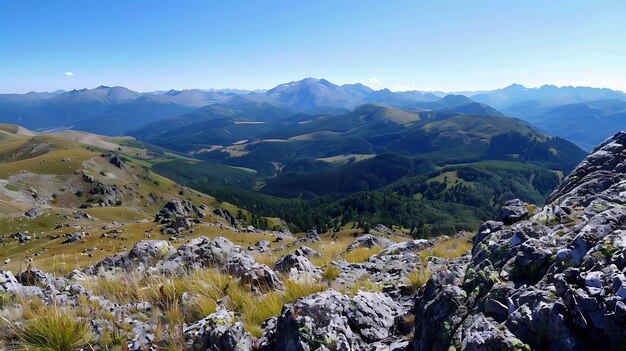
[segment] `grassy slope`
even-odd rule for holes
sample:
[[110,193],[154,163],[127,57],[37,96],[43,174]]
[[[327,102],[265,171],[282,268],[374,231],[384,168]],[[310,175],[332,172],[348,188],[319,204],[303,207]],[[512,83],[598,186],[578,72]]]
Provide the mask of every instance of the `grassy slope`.
[[[0,238],[18,232],[28,233],[32,238],[27,244],[20,244],[15,240],[5,240],[0,249],[0,257],[11,262],[2,268],[17,271],[25,267],[27,258],[31,258],[34,265],[43,269],[64,273],[76,267],[91,264],[114,253],[129,249],[136,241],[150,237],[154,239],[167,239],[152,221],[154,214],[171,198],[188,199],[195,203],[224,208],[234,213],[238,210],[235,206],[217,201],[212,197],[184,187],[150,170],[152,166],[165,162],[178,161],[187,162],[184,158],[141,143],[131,138],[111,138],[81,132],[46,134],[36,134],[12,125],[0,125],[1,135],[7,136],[0,140],[0,220]],[[124,192],[121,206],[87,208],[82,210],[92,216],[95,220],[75,219],[73,213],[92,196],[88,194],[92,185],[82,179],[82,173],[92,176],[96,181],[120,187]],[[262,239],[261,235],[250,234],[239,235],[213,227],[200,225],[193,235],[226,236],[238,244],[248,245]],[[83,241],[62,246],[62,235],[78,231],[89,233]],[[123,169],[118,168],[109,162],[109,158],[100,156],[107,150],[114,150],[125,160]],[[23,212],[37,206],[44,214],[32,219],[25,217]],[[112,229],[118,229],[122,232],[119,239],[101,238],[102,234]],[[207,221],[220,221],[215,216],[209,215]],[[81,197],[74,194],[78,189],[84,193]],[[32,194],[32,189],[37,191],[36,199]],[[57,225],[65,225],[56,230]],[[102,229],[107,224],[110,228]]]

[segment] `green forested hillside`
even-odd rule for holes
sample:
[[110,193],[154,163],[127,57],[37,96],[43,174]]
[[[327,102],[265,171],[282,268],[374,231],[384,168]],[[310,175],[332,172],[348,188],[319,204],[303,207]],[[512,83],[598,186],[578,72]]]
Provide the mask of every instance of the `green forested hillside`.
[[531,203],[541,204],[563,174],[569,172],[585,156],[585,152],[567,141],[539,132],[521,121],[498,115],[476,115],[453,111],[469,106],[465,97],[442,98],[453,106],[443,111],[412,112],[373,104],[364,105],[351,112],[339,115],[305,116],[262,122],[256,122],[237,117],[208,120],[196,123],[164,133],[157,140],[160,145],[173,147],[201,161],[172,160],[154,165],[153,170],[184,184],[239,206],[259,215],[284,218],[296,230],[339,228],[345,225],[362,225],[366,222],[400,225],[419,236],[432,235],[473,228],[484,220],[493,216],[503,202],[513,198],[520,198]]

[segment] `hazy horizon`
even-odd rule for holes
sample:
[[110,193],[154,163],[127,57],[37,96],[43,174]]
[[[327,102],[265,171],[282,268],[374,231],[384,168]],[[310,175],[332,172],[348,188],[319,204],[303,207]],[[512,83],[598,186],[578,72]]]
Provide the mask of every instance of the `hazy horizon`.
[[513,85],[521,85],[527,89],[538,89],[544,86],[555,86],[559,88],[569,87],[582,88],[610,89],[616,91],[626,93],[624,90],[617,89],[613,89],[601,86],[567,85],[559,85],[546,83],[536,86],[529,86],[514,82],[501,86],[490,89],[469,89],[457,91],[432,90],[414,89],[396,89],[384,87],[377,88],[368,83],[358,82],[337,82],[327,78],[313,77],[303,77],[303,78],[286,81],[270,87],[247,89],[234,86],[228,87],[185,87],[178,89],[170,88],[172,89],[137,90],[130,87],[118,84],[108,85],[101,84],[96,86],[77,87],[72,89],[65,89],[43,90],[37,91],[33,90],[27,91],[0,91],[0,94],[15,94],[38,93],[54,93],[59,91],[64,92],[87,89],[88,90],[95,89],[102,86],[111,87],[121,87],[144,94],[157,93],[164,93],[173,90],[179,91],[188,90],[220,91],[237,90],[251,92],[264,92],[273,88],[279,85],[293,82],[297,82],[308,78],[323,79],[340,86],[346,84],[362,84],[372,89],[377,90],[389,89],[391,91],[397,92],[410,91],[431,92],[452,94],[467,93],[477,93],[497,90],[506,88]]

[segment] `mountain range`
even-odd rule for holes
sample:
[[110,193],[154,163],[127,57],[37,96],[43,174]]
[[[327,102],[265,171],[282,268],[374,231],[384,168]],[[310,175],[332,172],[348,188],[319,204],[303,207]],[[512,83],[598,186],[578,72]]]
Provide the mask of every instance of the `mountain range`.
[[19,124],[38,131],[70,129],[83,130],[114,136],[132,133],[137,136],[158,134],[183,126],[227,116],[246,121],[274,121],[291,117],[295,119],[302,118],[302,114],[313,115],[344,114],[362,105],[373,103],[415,112],[431,111],[454,107],[453,112],[460,112],[459,105],[464,104],[464,113],[475,114],[503,115],[524,120],[542,131],[564,138],[588,150],[607,136],[623,128],[622,115],[625,111],[621,102],[626,101],[626,94],[616,90],[582,87],[557,87],[549,84],[538,88],[529,88],[516,84],[498,90],[455,93],[408,91],[396,92],[386,89],[374,90],[360,83],[337,85],[323,79],[308,78],[283,84],[265,91],[199,89],[175,90],[140,93],[121,87],[102,86],[92,89],[19,94],[0,94],[0,121]]

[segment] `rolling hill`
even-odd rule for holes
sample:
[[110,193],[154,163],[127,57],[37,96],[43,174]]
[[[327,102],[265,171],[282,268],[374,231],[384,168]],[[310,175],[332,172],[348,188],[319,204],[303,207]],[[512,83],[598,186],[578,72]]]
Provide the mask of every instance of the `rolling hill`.
[[[345,114],[301,115],[271,122],[237,122],[237,118],[219,118],[193,124],[164,133],[162,137],[146,140],[164,146],[172,145],[189,156],[204,160],[193,164],[161,163],[153,169],[182,183],[248,209],[254,209],[265,215],[283,218],[300,230],[309,228],[319,221],[326,223],[350,220],[360,217],[387,224],[400,223],[404,226],[418,228],[422,232],[446,232],[456,223],[457,227],[472,228],[484,218],[492,216],[503,201],[516,197],[540,204],[566,171],[570,172],[586,153],[568,141],[539,132],[522,121],[505,117],[498,113],[492,115],[466,114],[466,108],[478,103],[467,102],[467,98],[453,96],[442,99],[454,107],[418,112],[374,104],[365,104]],[[217,164],[233,167],[224,174],[224,180],[209,179],[210,169]],[[340,213],[357,213],[344,220]],[[479,111],[493,111],[487,107]]]

